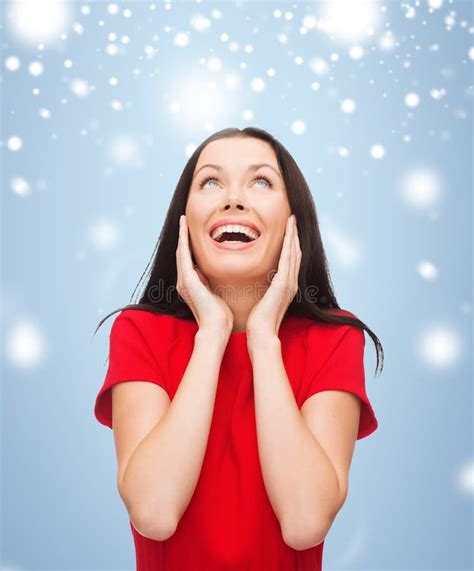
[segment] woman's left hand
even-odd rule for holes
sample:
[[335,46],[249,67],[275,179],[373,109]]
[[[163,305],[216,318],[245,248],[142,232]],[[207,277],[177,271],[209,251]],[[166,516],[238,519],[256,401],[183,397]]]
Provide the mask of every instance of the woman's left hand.
[[252,309],[247,320],[246,329],[249,340],[264,336],[277,336],[279,328],[287,309],[298,290],[298,279],[302,254],[298,234],[295,215],[291,215],[288,219],[277,271],[273,278],[269,287],[262,298]]

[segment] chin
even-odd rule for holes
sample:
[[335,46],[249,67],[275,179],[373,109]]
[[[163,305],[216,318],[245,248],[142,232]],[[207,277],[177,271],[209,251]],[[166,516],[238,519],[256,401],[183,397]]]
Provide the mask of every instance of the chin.
[[222,270],[224,267],[227,274],[230,271],[236,274],[238,274],[243,271],[247,272],[253,269],[258,269],[259,265],[255,260],[251,261],[251,260],[240,259],[220,257],[221,258],[214,258],[208,261],[207,266],[212,269],[212,273],[217,274],[222,274]]
[[235,259],[229,259],[227,260],[222,258],[218,260],[214,259],[212,262],[208,262],[207,266],[209,270],[208,276],[217,280],[233,278],[232,279],[239,281],[245,278],[245,282],[251,280],[262,274],[258,263],[253,262],[245,263],[245,261],[241,260],[237,263]]

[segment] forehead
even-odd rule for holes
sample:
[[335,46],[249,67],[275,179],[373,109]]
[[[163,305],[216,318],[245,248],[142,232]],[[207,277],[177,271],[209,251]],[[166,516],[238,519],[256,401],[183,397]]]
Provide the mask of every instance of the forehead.
[[239,138],[235,137],[213,141],[206,146],[201,153],[195,168],[195,171],[204,165],[210,163],[217,164],[223,167],[225,170],[238,172],[247,169],[248,165],[256,163],[267,163],[274,167],[277,171],[280,171],[275,154],[271,145],[261,140],[253,138]]

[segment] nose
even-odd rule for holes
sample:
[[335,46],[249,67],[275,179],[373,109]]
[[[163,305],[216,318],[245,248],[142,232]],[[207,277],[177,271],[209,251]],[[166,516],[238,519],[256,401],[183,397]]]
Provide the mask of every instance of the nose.
[[240,210],[244,210],[245,209],[244,206],[240,203],[236,201],[232,201],[234,202],[229,202],[224,208],[225,211],[231,209],[232,205],[235,205],[236,208]]
[[234,207],[240,210],[244,210],[245,208],[242,197],[237,192],[236,194],[235,189],[226,199],[224,210],[226,211]]

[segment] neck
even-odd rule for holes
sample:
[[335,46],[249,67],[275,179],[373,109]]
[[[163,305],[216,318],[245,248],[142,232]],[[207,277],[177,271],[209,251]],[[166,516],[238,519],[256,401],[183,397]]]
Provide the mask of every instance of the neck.
[[261,281],[236,283],[234,279],[231,283],[225,283],[221,281],[209,280],[210,285],[213,292],[224,300],[232,311],[234,317],[233,332],[238,332],[245,331],[248,317],[252,309],[259,300],[263,297],[269,286],[268,281],[262,279]]

